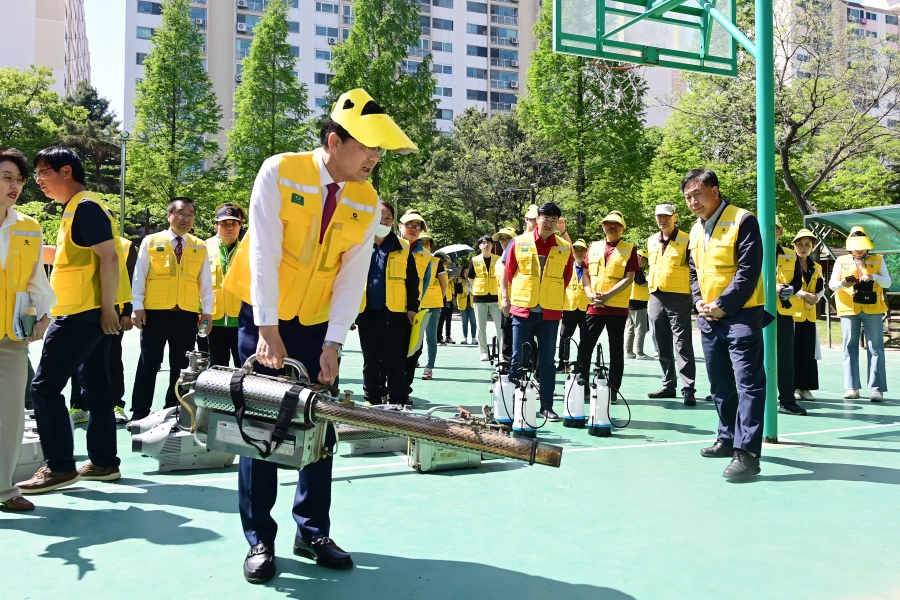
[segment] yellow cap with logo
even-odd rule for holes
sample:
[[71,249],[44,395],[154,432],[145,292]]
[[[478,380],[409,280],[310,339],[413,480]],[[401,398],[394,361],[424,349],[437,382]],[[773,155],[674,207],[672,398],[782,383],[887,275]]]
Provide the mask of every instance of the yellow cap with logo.
[[350,135],[364,146],[394,151],[400,154],[419,153],[418,147],[385,112],[383,108],[362,88],[357,88],[341,95],[333,106],[330,117],[344,128]]
[[525,215],[524,213],[524,218],[531,219],[537,219],[538,215],[538,205],[532,204],[528,206]]
[[642,257],[646,259],[649,259],[649,255],[646,249],[641,248],[637,250],[637,254]]

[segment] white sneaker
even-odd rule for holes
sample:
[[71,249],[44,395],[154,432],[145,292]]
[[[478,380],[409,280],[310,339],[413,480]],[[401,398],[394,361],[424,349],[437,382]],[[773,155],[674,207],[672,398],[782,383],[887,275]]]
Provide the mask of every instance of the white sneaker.
[[114,407],[115,423],[127,423],[129,419],[128,418],[123,408],[118,406]]
[[489,361],[489,357],[488,353],[481,353],[480,360],[480,361],[484,362]]
[[873,390],[870,399],[873,402],[882,402],[883,400],[883,395],[881,391],[875,390],[874,392]]
[[654,358],[645,354],[637,354],[637,359],[640,360],[655,360]]
[[816,399],[811,393],[809,390],[798,390],[799,394],[801,400],[812,401]]
[[79,424],[88,422],[89,418],[89,412],[84,410],[74,409],[70,409],[69,414],[74,424]]
[[843,398],[846,399],[856,399],[860,398],[859,391],[858,389],[849,389],[843,394]]
[[631,353],[626,353],[626,358],[631,359],[635,359],[636,357],[636,355]]

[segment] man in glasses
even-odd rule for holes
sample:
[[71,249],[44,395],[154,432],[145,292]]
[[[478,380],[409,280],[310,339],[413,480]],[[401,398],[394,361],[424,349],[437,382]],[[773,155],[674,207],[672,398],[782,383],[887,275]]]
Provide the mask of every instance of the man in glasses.
[[186,353],[193,349],[198,328],[208,334],[213,324],[212,316],[214,295],[205,242],[189,233],[194,224],[195,206],[190,198],[179,197],[170,201],[167,208],[168,229],[145,237],[140,248],[133,278],[133,324],[140,329],[141,354],[135,376],[132,398],[132,422],[150,415],[157,374],[167,345],[169,353],[169,384],[165,398],[165,408],[179,405],[174,389],[182,368],[186,368],[188,363]]
[[[419,150],[364,89],[356,89],[340,95],[320,130],[321,147],[311,152],[278,154],[266,160],[258,173],[250,199],[248,231],[232,261],[224,286],[243,300],[239,316],[239,351],[242,362],[254,353],[257,357],[256,372],[269,375],[283,372],[284,360],[289,357],[304,364],[312,380],[333,385],[337,384],[339,354],[350,327],[358,315],[372,256],[372,245],[382,213],[377,193],[367,180],[378,163],[383,148],[407,154]],[[275,502],[279,476],[276,462],[241,456],[239,470],[239,508],[245,536],[251,547],[244,564],[244,577],[252,583],[263,583],[275,575],[274,544],[278,525],[270,513]],[[297,527],[293,553],[307,557],[328,568],[344,569],[353,567],[353,560],[330,537],[330,520],[332,457],[326,456],[300,470],[292,511]],[[335,444],[334,427],[326,426],[324,445],[330,448]]]

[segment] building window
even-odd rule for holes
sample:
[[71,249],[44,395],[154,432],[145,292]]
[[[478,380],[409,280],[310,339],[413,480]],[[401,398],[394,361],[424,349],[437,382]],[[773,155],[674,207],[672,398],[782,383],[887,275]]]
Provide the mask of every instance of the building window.
[[331,52],[328,50],[320,50],[316,49],[315,60],[320,60],[331,61]]
[[143,65],[145,60],[147,56],[147,53],[136,53],[136,64],[139,65]]
[[162,15],[162,4],[158,2],[140,1],[138,3],[138,13],[157,15]]
[[290,45],[289,48],[290,53],[293,57],[298,58],[299,56],[299,47],[297,46]]
[[483,79],[487,79],[487,69],[483,69],[471,67],[467,67],[466,72],[466,76],[469,78]]
[[441,42],[435,41],[432,45],[433,51],[448,52],[452,52],[452,44],[448,42]]
[[487,4],[479,2],[467,1],[467,11],[475,13],[487,14]]
[[350,29],[346,28],[342,28],[342,39],[344,40],[348,39],[348,38],[350,34]]
[[865,18],[870,21],[877,21],[877,13],[865,12]]
[[337,38],[339,35],[339,31],[337,27],[333,27],[315,26],[315,36],[332,37]]
[[316,71],[314,80],[316,84],[326,85],[334,78],[334,74],[320,73]]
[[877,38],[878,36],[877,31],[866,31],[867,36],[873,38]]
[[480,35],[487,35],[487,26],[485,25],[467,24],[467,33],[471,34]]
[[405,60],[401,64],[401,69],[405,71],[410,74],[413,74],[417,72],[421,62]]
[[334,14],[339,14],[338,4],[336,4],[325,2],[315,2],[315,8],[316,12],[320,12]]
[[287,23],[288,27],[288,32],[291,33],[299,33],[300,29],[300,25],[299,22],[288,21]]
[[249,54],[252,40],[240,39],[236,39],[236,59],[240,60],[246,58]]
[[897,120],[893,119],[888,119],[887,122],[887,126],[892,128],[897,126],[898,122]]
[[135,84],[138,85],[139,85],[143,82],[143,78],[136,78],[135,80]]
[[452,66],[450,65],[433,64],[433,72],[440,74],[452,74]]
[[483,47],[472,45],[467,45],[467,55],[470,56],[487,57],[488,54],[487,47]]
[[453,0],[432,0],[433,7],[434,6],[446,8],[453,8]]
[[487,92],[485,91],[467,89],[467,100],[482,101],[487,101]]
[[236,18],[239,25],[242,24],[246,25],[245,31],[241,31],[238,33],[244,33],[247,35],[253,35],[253,30],[258,23],[261,19],[261,17],[252,15],[238,14]]
[[155,33],[155,29],[151,28],[143,27],[138,26],[137,29],[137,38],[140,39],[150,40]]
[[327,102],[326,98],[322,97],[316,97],[315,100],[315,106],[320,108],[325,107],[327,106]]
[[449,120],[453,120],[453,111],[450,109],[437,109],[436,114],[436,119]]
[[434,29],[438,29],[450,31],[453,31],[453,21],[448,19],[432,18],[432,26]]
[[434,96],[441,97],[452,97],[452,88],[446,87],[437,86],[435,90]]
[[885,15],[885,20],[886,24],[894,25],[898,25],[899,22],[900,24],[900,20],[898,20],[898,16],[892,15]]
[[190,7],[190,16],[192,20],[200,19],[205,22],[207,17],[207,12],[205,8],[200,8]]
[[885,37],[886,41],[891,42],[897,43],[900,42],[900,36],[896,33],[887,33]]

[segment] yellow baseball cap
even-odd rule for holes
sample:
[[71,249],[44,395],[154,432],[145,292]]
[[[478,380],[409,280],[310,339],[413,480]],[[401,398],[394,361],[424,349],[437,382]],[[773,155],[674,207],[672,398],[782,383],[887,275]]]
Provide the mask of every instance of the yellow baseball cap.
[[418,147],[385,112],[383,108],[362,88],[357,88],[341,95],[333,106],[330,117],[339,124],[356,140],[367,147],[378,147],[402,154],[419,153]]
[[500,241],[501,236],[506,236],[514,238],[518,235],[514,229],[508,228],[502,228],[497,232],[492,235],[491,238],[494,242]]
[[846,242],[846,249],[849,251],[870,250],[874,248],[873,244],[867,233],[863,227],[857,226],[852,228]]
[[534,204],[530,204],[525,213],[523,218],[532,219],[536,219],[538,216],[538,205]]
[[803,238],[812,238],[814,245],[818,241],[817,236],[813,232],[809,230],[804,228],[804,229],[799,230],[792,240],[792,243],[796,243],[799,240]]
[[623,228],[627,228],[624,218],[621,212],[617,211],[612,211],[604,218],[603,218],[602,222],[614,222],[620,224]]
[[573,248],[583,248],[587,251],[587,242],[586,242],[581,238],[579,238],[573,242],[572,245]]

